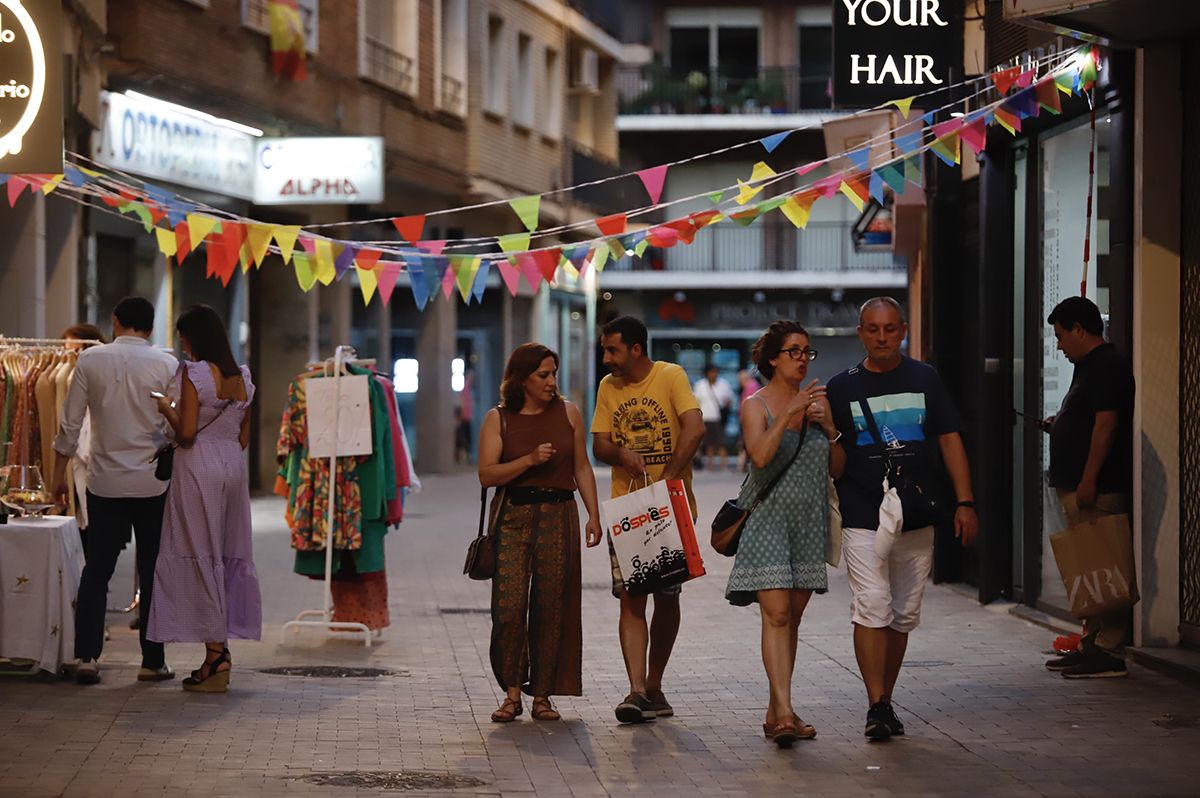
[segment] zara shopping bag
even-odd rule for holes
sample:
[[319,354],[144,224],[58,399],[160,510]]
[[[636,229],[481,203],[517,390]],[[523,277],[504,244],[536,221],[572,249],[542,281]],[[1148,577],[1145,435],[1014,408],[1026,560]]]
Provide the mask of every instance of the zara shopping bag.
[[626,589],[633,595],[644,595],[688,581],[705,573],[697,542],[686,491],[681,480],[655,482],[623,496],[601,503],[602,520],[610,536]]
[[1131,527],[1125,514],[1106,515],[1050,535],[1050,543],[1071,604],[1072,614],[1078,618],[1092,617],[1135,604],[1139,598],[1135,577]]

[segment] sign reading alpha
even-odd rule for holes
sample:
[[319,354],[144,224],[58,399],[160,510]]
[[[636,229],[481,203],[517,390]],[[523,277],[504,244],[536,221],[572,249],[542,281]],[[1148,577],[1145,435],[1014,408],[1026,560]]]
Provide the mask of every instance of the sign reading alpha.
[[961,62],[962,36],[961,4],[945,0],[835,0],[833,4],[834,66],[834,101],[839,106],[870,106],[927,92],[949,84],[952,69]]
[[63,154],[62,61],[61,46],[62,0],[0,0],[0,173],[56,174],[62,172]]

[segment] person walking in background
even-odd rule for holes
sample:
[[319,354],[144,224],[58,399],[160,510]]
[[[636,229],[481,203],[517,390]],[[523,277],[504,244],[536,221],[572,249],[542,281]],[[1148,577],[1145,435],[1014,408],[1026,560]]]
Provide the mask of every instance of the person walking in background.
[[770,382],[742,404],[741,423],[752,466],[737,503],[743,508],[762,500],[745,523],[726,591],[726,599],[736,607],[758,602],[762,621],[762,656],[771,689],[763,727],[765,735],[782,747],[816,736],[816,730],[797,716],[790,700],[800,621],[813,592],[827,591],[826,540],[829,533],[829,475],[840,476],[846,459],[822,387],[815,379],[805,385],[809,362],[817,357],[805,328],[795,321],[775,321],[755,344],[752,353],[759,372]]
[[[924,589],[932,570],[934,523],[941,510],[915,498],[942,495],[942,462],[950,477],[956,499],[953,520],[956,535],[968,546],[978,530],[968,461],[961,437],[959,416],[938,373],[930,366],[902,355],[901,348],[908,329],[899,303],[887,296],[870,299],[860,309],[858,335],[867,355],[861,364],[835,376],[827,385],[827,396],[846,456],[844,474],[836,481],[843,527],[843,548],[851,588],[855,654],[868,696],[865,736],[874,741],[905,733],[891,702],[910,634],[918,626]],[[921,490],[902,491],[911,497],[906,504],[889,492],[888,514],[882,513],[885,476],[897,490],[901,479]],[[893,504],[903,504],[903,535],[894,527]]]
[[490,718],[495,722],[511,722],[523,713],[522,691],[534,697],[531,712],[535,720],[551,721],[561,719],[551,702],[551,695],[582,695],[582,628],[579,518],[574,492],[578,490],[588,513],[585,539],[589,548],[601,542],[596,479],[587,456],[585,426],[579,409],[559,395],[557,386],[558,354],[540,344],[526,343],[511,353],[500,388],[501,403],[486,414],[481,429],[478,472],[482,486],[504,488],[495,526],[496,571],[492,581],[492,627],[490,657],[495,677],[507,696]]
[[[682,479],[695,518],[696,504],[692,489],[691,462],[705,432],[701,412],[684,370],[676,364],[652,361],[647,354],[648,330],[640,320],[624,315],[603,326],[601,340],[605,366],[611,371],[600,383],[592,426],[595,458],[612,466],[611,496],[623,496],[649,481]],[[621,723],[637,723],[674,714],[662,690],[662,681],[680,625],[680,585],[655,593],[653,621],[648,627],[646,617],[647,595],[631,595],[625,588],[610,535],[608,540],[614,596],[620,600],[619,636],[630,685],[630,692],[614,711]]]
[[258,640],[261,635],[261,595],[252,553],[248,472],[243,452],[249,444],[250,428],[249,410],[255,391],[248,367],[236,364],[221,317],[210,306],[196,305],[181,314],[176,326],[183,350],[190,360],[178,369],[178,408],[165,396],[157,397],[158,409],[173,429],[178,446],[167,501],[163,536],[154,576],[158,591],[148,622],[148,638],[161,642],[203,642],[207,651],[203,664],[182,682],[185,690],[201,692],[224,692],[228,688],[232,663],[227,641],[232,638]]
[[[706,368],[704,377],[696,382],[693,388],[693,392],[700,406],[705,432],[702,445],[705,453],[704,468],[714,470],[724,467],[728,457],[725,430],[725,424],[735,399],[732,389],[725,380],[719,377],[719,371],[716,366],[710,365]],[[719,461],[715,460],[716,455],[720,457]]]
[[[741,369],[737,374],[740,392],[738,406],[742,407],[748,399],[761,389],[761,384],[748,369]],[[748,457],[745,444],[744,432],[740,423],[739,424],[736,444],[737,452],[737,472],[743,472],[747,470]]]
[[[1049,484],[1057,493],[1067,526],[1075,526],[1104,516],[1129,513],[1132,484],[1132,420],[1136,385],[1130,367],[1114,346],[1103,339],[1104,323],[1098,307],[1085,297],[1069,297],[1055,306],[1047,321],[1053,328],[1058,348],[1075,367],[1071,382],[1058,414],[1042,424],[1050,436]],[[1068,678],[1124,677],[1127,673],[1122,650],[1130,627],[1131,609],[1127,607],[1088,619],[1087,632],[1076,650],[1046,663],[1046,667]]]
[[143,663],[137,678],[142,681],[173,679],[173,670],[166,665],[163,645],[147,638],[145,629],[154,596],[154,571],[160,544],[166,486],[156,478],[152,457],[166,438],[166,426],[151,404],[151,393],[169,394],[177,362],[173,356],[152,347],[148,342],[154,326],[154,306],[143,297],[127,297],[119,302],[113,312],[113,342],[80,352],[60,419],[60,431],[53,444],[56,454],[53,483],[56,502],[67,504],[67,463],[77,455],[85,417],[90,417],[92,434],[87,469],[86,505],[88,528],[86,559],[75,607],[75,654],[81,661],[75,675],[79,684],[97,684],[100,680],[99,657],[102,651],[108,586],[121,552],[134,533],[140,590],[139,638]]

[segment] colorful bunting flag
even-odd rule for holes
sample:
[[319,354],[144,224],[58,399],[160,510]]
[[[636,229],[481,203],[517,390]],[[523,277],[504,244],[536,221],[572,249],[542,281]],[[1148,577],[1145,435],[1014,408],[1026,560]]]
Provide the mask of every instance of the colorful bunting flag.
[[877,170],[871,173],[869,181],[869,191],[870,197],[882,206],[884,203],[884,181],[880,172]]
[[950,166],[955,166],[961,164],[961,141],[960,137],[957,133],[953,133],[948,136],[936,139],[931,145],[931,150],[944,162]]
[[815,182],[812,189],[817,192],[824,198],[828,199],[837,195],[843,180],[843,174],[836,174],[822,179]]
[[996,88],[1001,95],[1007,95],[1009,91],[1017,81],[1021,73],[1020,67],[1016,66],[994,72],[990,75]]
[[340,243],[333,243],[334,264],[336,272],[336,278],[340,280],[353,264],[357,253],[355,249],[352,245]]
[[534,292],[537,291],[542,280],[542,274],[532,253],[526,252],[517,256],[518,266],[527,283]]
[[486,289],[489,271],[490,271],[490,261],[480,259],[471,289],[471,297],[477,302],[482,302],[483,296]]
[[471,289],[476,273],[479,269],[481,257],[472,255],[450,256],[451,266],[460,295],[464,303],[468,302]]
[[1050,79],[1045,79],[1034,85],[1034,93],[1040,107],[1056,115],[1060,115],[1062,111],[1061,100],[1057,87],[1054,81]]
[[819,195],[811,191],[788,197],[780,211],[798,228],[803,229],[807,226],[810,216],[812,207]]
[[1002,108],[997,108],[995,115],[996,122],[1007,130],[1014,136],[1021,130],[1021,120],[1019,116]]
[[847,153],[846,156],[854,166],[856,170],[861,172],[868,170],[871,152],[870,146],[851,152]]
[[378,262],[382,255],[382,251],[368,248],[364,248],[357,251],[355,258],[355,262],[357,267],[364,270],[371,271],[375,269]]
[[764,162],[760,161],[754,165],[749,181],[753,183],[759,183],[778,174],[768,165]]
[[923,187],[922,169],[920,156],[914,155],[905,159],[904,164],[904,174],[907,181],[919,187]]
[[[412,291],[414,301],[419,311],[423,311],[431,296],[436,286],[436,274],[430,274],[436,269],[430,264],[426,263],[422,260],[407,261],[407,269],[410,279],[410,287]],[[429,277],[433,277],[433,282],[430,281]]]
[[533,258],[538,267],[539,271],[546,282],[551,283],[554,281],[562,254],[561,249],[555,248],[550,249],[538,250],[532,253]]
[[916,98],[915,96],[890,101],[884,105],[893,105],[900,111],[904,119],[908,119],[911,112],[911,107]]
[[849,177],[844,180],[839,187],[842,194],[846,196],[860,213],[864,210],[866,201],[869,197],[869,188],[867,175],[858,175],[857,176]]
[[[517,268],[506,260],[499,260],[495,262],[500,272],[502,280],[510,295],[515,297],[519,289],[519,280],[520,274]],[[607,249],[603,251],[607,254]]]
[[902,163],[889,163],[878,169],[876,173],[884,183],[897,195],[902,195],[906,188],[904,171]]
[[973,151],[977,155],[986,147],[986,120],[981,116],[961,128],[960,135],[962,139]]
[[331,284],[338,276],[334,260],[332,241],[322,238],[315,240],[315,270],[318,281],[327,286]]
[[11,175],[7,182],[7,194],[10,207],[14,207],[17,200],[29,185],[29,182],[22,177],[17,175]]
[[1021,73],[1015,82],[1017,87],[1024,89],[1030,88],[1036,78],[1036,70],[1034,69]]
[[609,259],[610,251],[607,247],[598,247],[593,254],[591,262],[592,267],[598,272],[602,272]]
[[737,183],[739,188],[739,192],[736,198],[736,202],[740,205],[745,205],[759,193],[764,189],[745,182],[737,178]]
[[1096,82],[1098,73],[1097,64],[1097,48],[1092,47],[1084,58],[1078,73],[1079,83],[1085,91],[1091,88]]
[[763,146],[767,153],[772,153],[784,140],[790,136],[791,131],[786,131],[774,134],[760,139],[759,142]]
[[447,240],[427,240],[417,242],[416,247],[421,251],[436,256],[441,256],[447,244]]
[[182,262],[188,255],[191,251],[190,234],[186,220],[176,224],[174,229],[176,238],[176,252],[177,262]]
[[923,132],[919,131],[914,133],[897,136],[894,139],[894,143],[901,153],[907,154],[919,149],[923,143]]
[[794,170],[797,176],[804,176],[813,171],[822,165],[820,161],[806,164],[798,167]]
[[363,298],[364,305],[369,305],[371,299],[375,292],[378,282],[377,275],[373,272],[355,266],[356,272],[359,278],[360,288]]
[[639,258],[643,257],[645,252],[649,245],[649,241],[645,239],[641,239],[634,247],[634,255]]
[[187,214],[186,218],[189,235],[190,249],[195,250],[207,238],[209,234],[218,231],[220,226],[218,220],[210,216],[195,214]]
[[532,233],[537,229],[539,219],[540,203],[540,195],[531,195],[510,200],[509,204],[526,228]]
[[502,251],[509,254],[509,262],[515,264],[516,262],[513,256],[517,253],[529,250],[531,237],[529,233],[518,233],[499,236],[497,240]]
[[157,228],[155,232],[159,248],[163,255],[170,258],[176,255],[177,251],[177,241],[175,233],[171,230],[163,228]]
[[449,300],[454,290],[456,282],[456,274],[447,262],[446,268],[442,272],[441,287],[444,298]]
[[44,195],[48,195],[54,191],[63,180],[65,176],[64,174],[59,174],[51,177],[46,182],[42,184],[41,189]]
[[379,294],[385,306],[388,306],[393,293],[400,269],[401,264],[394,262],[386,262],[388,263],[378,265],[374,273],[377,275]]
[[760,208],[756,205],[744,210],[733,213],[730,217],[732,221],[741,226],[746,227],[750,225],[760,217],[761,213]]
[[724,190],[713,192],[707,195],[709,200],[715,204],[719,204],[722,200],[724,196]]
[[1058,73],[1054,78],[1055,84],[1062,93],[1068,95],[1073,95],[1078,73],[1068,72]]
[[651,205],[658,205],[661,197],[669,164],[665,164],[638,171],[637,174],[644,186],[650,199]]
[[278,225],[273,228],[273,234],[281,255],[285,264],[288,263],[292,255],[298,237],[300,232],[300,226],[294,225]]
[[310,262],[310,256],[306,253],[300,252],[296,252],[290,259],[293,264],[295,273],[298,283],[302,290],[306,293],[312,289],[316,281],[316,277],[312,270]]
[[391,220],[394,226],[403,238],[411,244],[416,245],[423,233],[426,218],[425,215],[412,215],[414,216],[396,217]]
[[627,216],[623,213],[597,218],[595,222],[600,232],[605,236],[615,236],[624,233],[627,223]]

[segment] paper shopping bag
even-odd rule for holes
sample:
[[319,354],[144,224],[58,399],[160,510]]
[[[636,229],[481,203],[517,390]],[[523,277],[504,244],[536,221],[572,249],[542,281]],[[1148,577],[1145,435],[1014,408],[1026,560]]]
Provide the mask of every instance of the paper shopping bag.
[[1074,616],[1080,618],[1092,617],[1133,605],[1139,598],[1135,579],[1132,534],[1127,515],[1103,515],[1049,536]]
[[[603,502],[601,508],[603,522],[610,535],[626,589],[633,595],[643,595],[680,584],[703,572],[685,492],[681,481],[663,482],[659,481],[625,495]],[[684,537],[690,537],[690,546],[685,546]],[[677,503],[681,495],[682,511]],[[687,548],[693,550],[690,559]],[[672,496],[673,484],[677,493]]]

